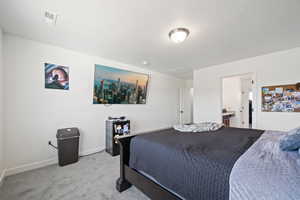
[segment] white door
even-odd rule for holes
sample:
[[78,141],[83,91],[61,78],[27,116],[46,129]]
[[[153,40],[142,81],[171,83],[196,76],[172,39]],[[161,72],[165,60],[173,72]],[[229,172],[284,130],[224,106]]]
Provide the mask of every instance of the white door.
[[184,114],[184,88],[180,88],[179,93],[179,121],[181,125],[185,122],[183,120]]
[[244,128],[251,128],[249,122],[249,114],[253,114],[251,113],[253,112],[249,113],[249,96],[252,91],[252,82],[253,82],[251,78],[247,78],[243,79],[242,77],[241,82],[241,107],[240,111],[241,121],[241,127]]
[[192,123],[193,121],[193,88],[185,87],[187,88],[182,88],[180,89],[179,106],[179,118],[180,124],[185,124]]

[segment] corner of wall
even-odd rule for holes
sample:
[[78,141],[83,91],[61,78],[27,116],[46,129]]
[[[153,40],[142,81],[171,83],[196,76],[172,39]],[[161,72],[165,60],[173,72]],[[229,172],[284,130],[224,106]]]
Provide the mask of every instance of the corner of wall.
[[1,26],[0,28],[0,188],[3,183],[3,182],[5,175],[5,169],[4,148],[4,133],[3,122],[4,118],[3,109],[4,108],[3,101],[3,93],[4,85],[3,87],[4,82],[3,80],[4,74],[3,76],[4,71],[3,58],[3,30]]
[[5,176],[6,176],[6,169],[3,169],[1,173],[0,174],[0,187],[3,185]]

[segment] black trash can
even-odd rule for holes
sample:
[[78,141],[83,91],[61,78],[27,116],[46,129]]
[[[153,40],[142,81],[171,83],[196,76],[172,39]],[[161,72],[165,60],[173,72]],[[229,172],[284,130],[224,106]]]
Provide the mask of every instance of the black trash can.
[[79,142],[80,134],[78,128],[66,128],[64,129],[58,129],[56,137],[57,137],[58,151],[58,155],[59,165],[61,166],[65,166],[65,165],[77,162],[79,157]]

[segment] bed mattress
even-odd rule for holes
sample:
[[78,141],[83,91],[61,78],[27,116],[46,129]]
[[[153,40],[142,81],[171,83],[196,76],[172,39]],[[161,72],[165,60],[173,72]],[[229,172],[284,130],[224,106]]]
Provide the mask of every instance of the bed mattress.
[[229,177],[234,164],[241,155],[260,137],[263,132],[262,130],[256,130],[233,128],[222,128],[218,131],[197,133],[182,133],[171,128],[156,132],[152,132],[134,137],[131,142],[130,147],[130,159],[129,163],[130,167],[146,175],[165,188],[171,191],[184,199],[195,200],[199,200],[203,199],[208,200],[229,200]]
[[265,131],[263,135],[252,145],[250,149],[241,156],[235,164],[230,175],[230,200],[300,200],[300,192],[299,188],[300,184],[300,157],[297,151],[282,151],[279,146],[280,140],[288,134],[287,132],[277,131]]

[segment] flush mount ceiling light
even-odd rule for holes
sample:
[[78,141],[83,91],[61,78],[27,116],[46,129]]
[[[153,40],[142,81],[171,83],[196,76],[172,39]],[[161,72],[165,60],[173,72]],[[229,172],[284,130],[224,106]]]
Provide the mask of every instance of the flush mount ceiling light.
[[147,61],[145,60],[141,62],[143,63],[141,64],[145,65],[149,65],[150,63]]
[[170,40],[174,42],[175,43],[180,43],[184,41],[185,41],[185,40],[188,36],[190,32],[189,31],[188,29],[184,28],[178,28],[174,29],[169,32],[169,36]]

